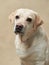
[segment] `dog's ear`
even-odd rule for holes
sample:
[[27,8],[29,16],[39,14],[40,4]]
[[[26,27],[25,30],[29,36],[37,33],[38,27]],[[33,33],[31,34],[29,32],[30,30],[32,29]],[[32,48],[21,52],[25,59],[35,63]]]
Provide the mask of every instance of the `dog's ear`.
[[11,23],[13,23],[15,18],[16,12],[17,11],[13,12],[9,15],[9,19]]
[[43,20],[41,18],[38,14],[35,14],[35,21],[33,26],[35,26],[33,27],[37,29],[39,26],[43,24]]

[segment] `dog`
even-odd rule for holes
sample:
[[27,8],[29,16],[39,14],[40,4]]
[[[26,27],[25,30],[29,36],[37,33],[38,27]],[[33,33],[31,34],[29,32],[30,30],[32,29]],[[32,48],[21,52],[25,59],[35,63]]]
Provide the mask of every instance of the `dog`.
[[19,9],[11,13],[9,17],[10,22],[14,23],[14,33],[16,34],[15,43],[16,48],[16,52],[19,57],[21,61],[21,65],[49,65],[49,45],[47,36],[42,26],[41,26],[43,23],[43,21],[37,12],[34,11],[29,9],[25,9],[21,8],[22,9]]

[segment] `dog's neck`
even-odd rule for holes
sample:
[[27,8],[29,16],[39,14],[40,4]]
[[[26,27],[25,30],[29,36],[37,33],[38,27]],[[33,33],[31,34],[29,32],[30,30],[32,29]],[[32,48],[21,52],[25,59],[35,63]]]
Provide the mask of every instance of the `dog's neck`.
[[39,27],[35,30],[28,31],[30,32],[26,34],[27,35],[22,36],[22,41],[25,42],[31,39],[32,39],[39,34],[41,34],[42,30],[41,32],[42,28],[43,27]]
[[[25,48],[29,48],[32,44],[35,37],[36,37],[40,34],[41,34],[42,31],[40,30],[43,28],[39,27],[34,34],[30,34],[32,35],[24,41],[22,39],[21,35],[17,34],[16,37],[16,42],[20,44],[24,45]],[[25,38],[26,38],[26,37],[25,36]],[[19,41],[18,42],[18,40],[19,40]]]

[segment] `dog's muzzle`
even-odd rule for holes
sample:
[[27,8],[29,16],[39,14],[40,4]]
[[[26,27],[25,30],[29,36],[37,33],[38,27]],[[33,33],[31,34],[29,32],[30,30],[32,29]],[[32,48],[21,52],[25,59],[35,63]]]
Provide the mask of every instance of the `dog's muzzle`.
[[23,25],[16,25],[14,33],[15,31],[16,35],[18,33],[23,33]]

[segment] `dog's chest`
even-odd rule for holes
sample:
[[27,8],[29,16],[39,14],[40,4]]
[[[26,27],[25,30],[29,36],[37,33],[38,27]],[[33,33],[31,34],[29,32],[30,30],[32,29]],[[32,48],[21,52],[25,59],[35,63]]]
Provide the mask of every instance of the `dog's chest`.
[[[17,41],[15,44],[16,44],[16,52],[20,57],[24,57],[28,55],[29,52],[28,52],[28,50],[27,50],[27,46],[24,43],[18,43]],[[28,53],[27,52],[28,52]]]
[[[16,38],[15,42],[16,46],[16,53],[22,58],[29,56],[31,53],[32,55],[32,60],[36,60],[34,59],[39,60],[39,58],[43,60],[45,58],[45,54],[46,42],[42,40],[41,42],[41,39],[39,39],[37,40],[37,38],[33,39],[37,41],[35,41],[34,41],[32,45],[31,44],[30,48],[27,49],[25,43],[22,43],[20,39],[17,37]],[[30,41],[30,43],[31,43],[31,42]],[[38,42],[38,43],[37,44],[37,42]],[[41,45],[41,43],[42,43],[42,44]]]
[[[43,47],[47,46],[43,43],[44,44],[39,44],[37,45],[35,44],[30,47],[31,48],[26,49],[26,47],[25,43],[20,43],[16,42],[15,45],[16,43],[16,53],[21,57],[26,57],[30,55],[31,53],[32,55],[33,60],[40,57],[44,59],[45,57],[44,52],[45,54],[45,48]],[[37,42],[37,41],[36,40],[36,42]]]

